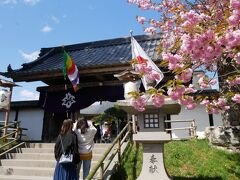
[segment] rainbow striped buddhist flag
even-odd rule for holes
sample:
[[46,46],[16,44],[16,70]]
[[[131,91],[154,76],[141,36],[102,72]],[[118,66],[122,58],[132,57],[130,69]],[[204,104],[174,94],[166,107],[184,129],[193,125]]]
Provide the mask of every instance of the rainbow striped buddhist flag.
[[74,91],[76,92],[79,88],[79,73],[77,67],[74,63],[72,59],[69,54],[65,51],[64,52],[64,63],[63,72],[65,80],[67,75],[68,77],[71,82],[73,86]]

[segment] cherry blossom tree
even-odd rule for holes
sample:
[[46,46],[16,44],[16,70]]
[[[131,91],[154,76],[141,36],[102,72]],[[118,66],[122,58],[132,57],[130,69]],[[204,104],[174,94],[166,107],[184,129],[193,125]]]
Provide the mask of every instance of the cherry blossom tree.
[[[150,0],[128,0],[128,3],[137,5],[140,9],[144,10],[155,11],[159,13],[159,19],[148,19],[137,15],[137,21],[145,27],[144,31],[151,34],[158,33],[162,34],[162,39],[158,48],[159,58],[161,61],[160,67],[173,74],[174,78],[162,86],[157,89],[153,87],[147,90],[144,94],[136,92],[132,93],[133,98],[132,105],[140,111],[144,111],[147,101],[150,100],[158,107],[164,104],[164,98],[167,94],[173,100],[178,102],[190,110],[195,108],[199,104],[205,105],[208,114],[215,114],[222,113],[225,126],[232,125],[240,125],[240,31],[240,0],[163,0],[154,2]],[[215,75],[208,77],[205,72],[198,76],[198,82],[201,89],[208,88],[216,83],[218,78],[220,88],[218,94],[213,96],[205,96],[201,95],[195,96],[191,95],[196,92],[196,87],[191,82],[193,74],[198,68],[206,72],[211,72]],[[141,76],[148,72],[152,69],[146,69],[145,64],[136,60],[132,60],[138,72],[142,69],[147,71],[141,71]]]

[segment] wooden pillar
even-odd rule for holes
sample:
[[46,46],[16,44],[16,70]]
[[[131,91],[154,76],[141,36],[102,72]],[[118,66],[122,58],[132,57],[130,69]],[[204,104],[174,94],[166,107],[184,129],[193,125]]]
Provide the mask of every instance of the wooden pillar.
[[119,168],[121,165],[121,161],[122,163],[121,158],[121,138],[119,138],[118,141],[118,156]]
[[[134,115],[132,115],[132,134],[136,134],[136,116]],[[136,147],[136,141],[133,141],[133,146]]]
[[136,116],[134,115],[132,115],[132,133],[135,134],[136,134]]
[[208,114],[209,116],[209,122],[210,126],[214,126],[213,118],[213,114]]

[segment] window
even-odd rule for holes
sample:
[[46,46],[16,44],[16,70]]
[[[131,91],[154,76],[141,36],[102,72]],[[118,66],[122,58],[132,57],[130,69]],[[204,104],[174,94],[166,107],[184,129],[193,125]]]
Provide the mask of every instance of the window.
[[159,118],[158,114],[145,114],[144,117],[144,127],[147,128],[159,128]]

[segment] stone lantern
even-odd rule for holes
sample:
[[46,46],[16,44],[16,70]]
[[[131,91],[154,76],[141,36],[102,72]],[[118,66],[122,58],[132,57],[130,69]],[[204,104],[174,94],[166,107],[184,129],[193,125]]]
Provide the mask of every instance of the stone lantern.
[[[125,100],[121,100],[117,101],[117,103],[121,109],[125,110],[127,113],[132,115],[132,117],[137,117],[137,119],[139,130],[136,134],[133,134],[133,140],[138,143],[142,143],[143,149],[143,164],[141,173],[137,180],[144,180],[148,179],[155,180],[165,180],[170,179],[165,169],[163,155],[164,151],[164,143],[169,142],[171,139],[170,134],[166,133],[164,125],[164,120],[166,120],[168,115],[174,114],[178,114],[181,110],[181,106],[177,103],[168,98],[165,99],[165,104],[158,108],[154,106],[151,102],[148,102],[145,111],[141,112],[137,111],[130,103],[130,99],[126,98]],[[129,89],[124,89],[126,93]],[[134,128],[134,118],[133,120],[133,130]],[[124,73],[126,74],[121,76],[124,76],[128,73]]]
[[[114,77],[116,77],[121,81],[123,82],[124,90],[124,96],[125,100],[126,100],[130,101],[131,97],[128,93],[131,92],[136,91],[134,92],[139,92],[139,90],[141,82],[140,78],[138,73],[132,70],[126,70],[118,74],[115,74]],[[136,132],[135,117],[136,116],[132,114],[132,126],[133,132],[134,133]],[[131,114],[129,114],[127,115],[131,115]]]

